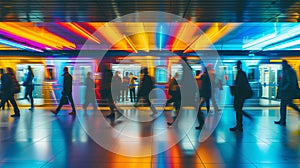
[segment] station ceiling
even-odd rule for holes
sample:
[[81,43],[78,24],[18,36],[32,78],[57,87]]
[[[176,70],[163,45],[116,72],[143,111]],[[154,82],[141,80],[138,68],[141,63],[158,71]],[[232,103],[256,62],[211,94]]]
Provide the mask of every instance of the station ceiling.
[[[166,51],[188,53],[194,50],[208,50],[245,52],[252,53],[281,50],[292,51],[300,50],[300,25],[299,21],[300,7],[300,2],[295,0],[256,0],[252,1],[236,0],[212,0],[208,1],[190,0],[163,1],[149,0],[77,0],[73,1],[67,0],[0,0],[0,55],[9,51],[34,51],[40,53],[48,53],[54,51],[102,50],[123,51],[133,53],[141,51],[145,52],[154,51]],[[170,14],[178,18],[183,18],[186,20],[178,23],[166,20],[166,22],[155,22],[160,13]],[[153,19],[135,20],[131,18],[123,21],[119,19],[136,13],[142,13],[143,17]],[[158,14],[152,16],[153,12]]]
[[0,17],[1,21],[23,22],[108,22],[116,18],[133,13],[143,11],[160,11],[174,14],[192,21],[195,22],[299,22],[300,1],[296,0],[164,0],[82,0],[0,0]]

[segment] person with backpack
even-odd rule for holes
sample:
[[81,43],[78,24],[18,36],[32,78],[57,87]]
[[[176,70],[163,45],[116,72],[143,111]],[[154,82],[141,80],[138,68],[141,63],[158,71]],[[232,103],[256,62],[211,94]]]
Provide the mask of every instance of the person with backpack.
[[13,95],[20,92],[20,86],[17,80],[13,69],[9,67],[7,68],[6,69],[6,73],[2,77],[2,84],[1,88],[3,93],[3,101],[1,101],[0,107],[4,106],[4,104],[8,99],[12,105],[14,109],[14,114],[10,116],[13,117],[20,117],[20,111]]
[[239,59],[236,64],[237,68],[237,72],[236,79],[233,86],[231,86],[231,91],[234,97],[234,108],[236,112],[236,126],[231,128],[230,127],[230,131],[243,131],[243,123],[242,125],[243,119],[243,115],[251,119],[252,117],[245,112],[243,110],[244,103],[246,99],[250,98],[252,95],[252,90],[251,88],[245,72],[242,69],[242,63]]

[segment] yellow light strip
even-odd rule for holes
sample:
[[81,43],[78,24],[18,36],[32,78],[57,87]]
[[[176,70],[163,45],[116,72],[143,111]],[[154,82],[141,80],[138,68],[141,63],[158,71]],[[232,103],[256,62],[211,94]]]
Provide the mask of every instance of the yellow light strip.
[[227,24],[220,29],[220,23],[214,23],[205,33],[205,34],[199,36],[199,38],[190,44],[184,51],[184,53],[186,53],[195,50],[203,50],[210,46],[215,42],[226,35],[227,34],[238,26],[240,24],[230,24],[232,23]]
[[136,54],[137,52],[137,51],[135,47],[134,46],[133,42],[131,42],[131,40],[126,37],[128,36],[123,35],[124,38],[134,51]]
[[100,40],[98,39],[90,33],[86,31],[86,30],[76,23],[74,23],[71,22],[67,24],[70,25],[75,30],[83,36],[86,37],[86,38],[91,40],[99,44],[100,44]]
[[20,24],[18,24],[6,22],[4,23],[0,23],[0,29],[4,30],[10,33],[32,41],[43,44],[50,47],[58,49],[63,49],[63,47],[68,47],[66,48],[74,49],[76,48],[75,44],[70,42],[51,33],[47,31],[43,28],[40,28],[33,25],[33,23]]

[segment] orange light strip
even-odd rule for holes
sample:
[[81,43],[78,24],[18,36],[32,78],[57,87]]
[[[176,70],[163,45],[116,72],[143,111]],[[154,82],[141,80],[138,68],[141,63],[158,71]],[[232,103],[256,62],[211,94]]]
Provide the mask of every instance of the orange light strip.
[[18,23],[14,23],[7,22],[3,23],[0,23],[0,29],[20,37],[48,46],[52,48],[59,49],[63,49],[63,47],[74,49],[76,48],[75,44],[68,41],[51,33],[47,31],[43,28],[36,27],[33,23]]
[[62,50],[63,46],[64,47],[71,49],[75,49],[76,47],[77,46],[73,43],[66,40],[65,39],[53,34],[52,33],[47,31],[44,27],[41,28],[34,25],[34,23],[27,23],[29,24],[29,28],[27,28],[24,26],[16,26],[16,24],[11,24],[11,26],[15,26],[15,27],[21,29],[25,31],[29,34],[32,34],[36,36],[37,37],[35,41],[39,42],[40,39],[45,39],[49,42],[57,45],[58,44]]
[[76,23],[68,22],[70,23],[66,23],[70,26],[69,28],[74,32],[76,32],[83,37],[93,41],[97,43],[98,44],[100,44],[100,40],[94,36],[82,27]]
[[128,40],[127,36],[123,35],[124,38],[133,50],[136,54],[137,52],[137,51],[135,47],[134,46],[133,42],[129,39]]

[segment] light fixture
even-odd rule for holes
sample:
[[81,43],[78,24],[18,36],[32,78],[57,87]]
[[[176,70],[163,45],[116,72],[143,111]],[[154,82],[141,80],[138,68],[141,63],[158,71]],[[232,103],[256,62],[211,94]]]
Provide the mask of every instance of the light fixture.
[[294,39],[287,41],[286,41],[276,44],[268,46],[262,49],[265,51],[270,50],[279,50],[291,47],[298,45],[300,45],[300,37]]
[[22,49],[26,50],[33,51],[43,52],[43,50],[36,48],[21,44],[20,44],[10,41],[3,39],[0,38],[0,43],[3,44],[13,47]]

